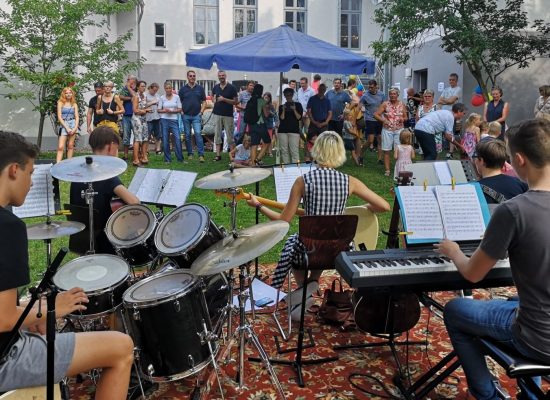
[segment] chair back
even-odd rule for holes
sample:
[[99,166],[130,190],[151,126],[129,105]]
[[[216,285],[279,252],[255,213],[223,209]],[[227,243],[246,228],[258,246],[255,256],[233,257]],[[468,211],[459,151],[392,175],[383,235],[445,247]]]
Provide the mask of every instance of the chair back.
[[[69,250],[75,253],[82,255],[86,253],[89,249],[89,210],[87,206],[82,206],[71,204],[64,204],[64,208],[70,211],[70,215],[66,216],[68,221],[73,221],[82,223],[85,225],[85,229],[69,237]],[[97,243],[97,238],[101,231],[101,224],[99,220],[99,212],[95,209],[93,210],[94,226],[94,235]]]
[[355,235],[353,239],[356,249],[359,250],[359,246],[363,244],[367,250],[375,250],[377,245],[379,230],[379,226],[377,216],[370,210],[364,206],[354,206],[348,207],[344,211],[346,215],[358,215],[358,222]]
[[334,262],[339,253],[349,250],[349,245],[352,241],[356,232],[358,221],[357,215],[323,215],[321,216],[302,216],[299,220],[299,238],[306,247],[308,254],[308,269],[319,270],[334,268]]

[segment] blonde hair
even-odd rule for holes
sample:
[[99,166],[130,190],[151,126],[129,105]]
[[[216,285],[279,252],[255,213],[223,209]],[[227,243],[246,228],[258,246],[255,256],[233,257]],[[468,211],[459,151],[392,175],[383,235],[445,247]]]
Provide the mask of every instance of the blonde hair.
[[406,145],[412,145],[412,143],[413,133],[408,129],[404,129],[400,132],[399,139],[401,144]]
[[312,157],[316,160],[318,164],[332,168],[340,167],[346,161],[346,157],[344,143],[342,139],[338,133],[334,131],[325,131],[318,136],[311,151]]
[[478,119],[481,120],[481,115],[476,113],[471,113],[467,118],[465,122],[466,127],[472,126],[474,123],[474,121]]
[[489,123],[486,121],[482,121],[479,127],[480,128],[480,132],[488,131],[489,127]]
[[494,136],[496,137],[500,136],[501,132],[502,126],[499,122],[495,121],[489,123],[489,128],[488,133],[490,136]]
[[68,90],[71,91],[72,95],[71,99],[69,100],[68,100],[71,105],[75,105],[76,103],[76,95],[74,91],[71,87],[65,87],[61,92],[58,102],[64,104],[67,100],[65,96],[65,92]]

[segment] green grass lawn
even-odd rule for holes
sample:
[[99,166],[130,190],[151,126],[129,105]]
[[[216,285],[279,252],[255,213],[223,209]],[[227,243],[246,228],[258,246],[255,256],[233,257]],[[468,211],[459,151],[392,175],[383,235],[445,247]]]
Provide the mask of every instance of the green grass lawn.
[[[356,167],[350,157],[340,170],[361,180],[370,188],[393,204],[393,198],[390,192],[392,185],[392,179],[384,176],[384,167],[376,163],[376,154],[368,152],[365,156],[365,167]],[[197,179],[227,168],[229,161],[228,154],[224,152],[222,161],[213,162],[214,153],[210,152],[206,153],[206,162],[201,164],[195,152],[195,159],[181,163],[174,161],[170,164],[165,164],[161,155],[156,155],[152,151],[148,168],[169,168],[179,170],[190,171],[198,173]],[[217,196],[212,191],[193,188],[186,201],[202,204],[210,209],[213,221],[219,226],[230,227],[230,208],[224,205],[229,199]],[[46,245],[41,241],[29,241],[29,250],[31,273],[31,281],[37,281],[45,268],[46,258]],[[255,224],[256,212],[243,201],[239,203],[237,211],[237,221],[239,229],[248,227]],[[274,181],[272,176],[260,182],[260,196],[271,199],[276,199]],[[278,245],[260,257],[260,263],[271,263],[276,262],[284,241],[281,241]],[[69,203],[69,182],[60,182],[61,204]],[[136,170],[129,161],[129,166],[125,173],[120,176],[123,183],[128,186]],[[61,247],[68,246],[68,237],[52,240],[53,257]],[[388,230],[391,212],[378,215],[381,230]],[[28,225],[45,221],[45,218],[31,218],[24,220]],[[348,202],[349,206],[363,204],[360,199],[353,197]],[[292,222],[289,234],[296,232],[298,219],[296,217]],[[386,236],[379,237],[378,248],[384,248],[386,243]],[[55,154],[49,153],[43,153],[40,158],[47,159],[55,159]],[[69,253],[63,262],[77,257],[77,255]],[[250,185],[244,188],[253,192],[256,185]],[[265,158],[266,163],[274,162],[274,158]],[[269,221],[264,216],[260,216],[260,222]],[[65,217],[55,216],[55,220],[65,220]],[[168,214],[169,209],[163,211]]]

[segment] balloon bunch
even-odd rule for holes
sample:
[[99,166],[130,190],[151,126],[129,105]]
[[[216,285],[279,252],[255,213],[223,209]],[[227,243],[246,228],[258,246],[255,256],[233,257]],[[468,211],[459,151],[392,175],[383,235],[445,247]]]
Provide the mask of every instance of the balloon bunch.
[[[481,87],[478,85],[475,90],[472,96],[471,101],[472,106],[477,107],[482,105],[486,102],[482,94],[483,93]],[[487,95],[488,100],[491,101],[493,100],[492,96],[490,92],[488,92]]]
[[363,94],[364,90],[364,86],[359,76],[355,75],[349,75],[349,79],[352,79],[356,81],[356,86],[350,90],[352,91],[352,92],[359,97],[361,97]]

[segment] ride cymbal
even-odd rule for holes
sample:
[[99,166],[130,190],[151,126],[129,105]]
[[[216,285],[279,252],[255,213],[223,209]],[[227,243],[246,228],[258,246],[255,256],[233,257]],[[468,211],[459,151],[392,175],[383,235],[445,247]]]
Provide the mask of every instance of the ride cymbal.
[[124,172],[127,168],[126,162],[114,156],[96,155],[82,156],[63,160],[52,166],[51,171],[52,176],[63,181],[87,183],[101,181],[112,178],[119,175]]
[[211,246],[200,255],[193,263],[191,267],[191,273],[198,275],[210,275],[226,271],[246,263],[265,253],[281,240],[282,240],[289,230],[289,224],[285,221],[277,220],[259,224],[250,227],[242,230],[237,233],[237,239],[230,235]]
[[259,168],[240,168],[238,169],[221,171],[207,176],[200,179],[195,182],[195,187],[202,189],[209,189],[213,190],[220,189],[224,189],[243,186],[260,181],[271,175],[271,170]]
[[39,240],[54,239],[59,237],[73,235],[85,229],[85,225],[79,222],[71,221],[52,221],[49,223],[46,222],[27,226],[27,235],[29,240]]

